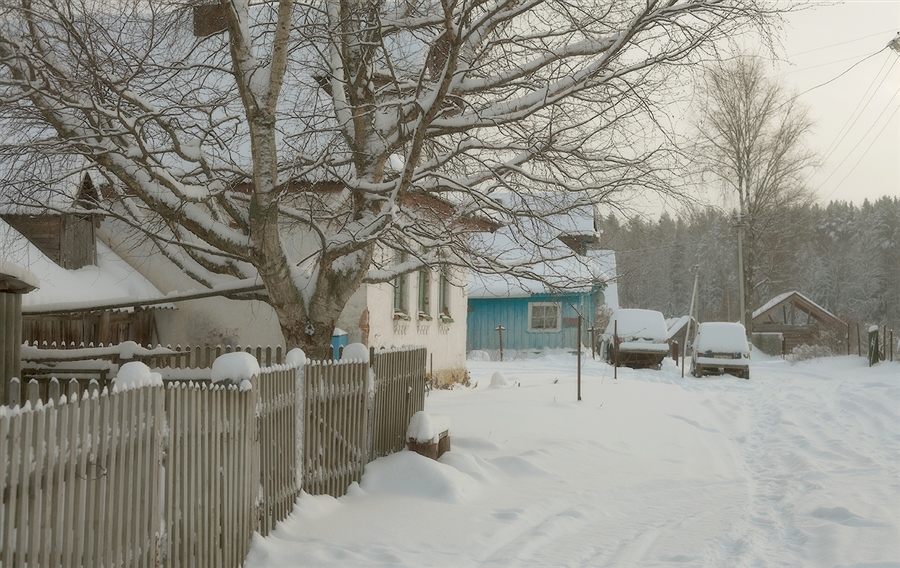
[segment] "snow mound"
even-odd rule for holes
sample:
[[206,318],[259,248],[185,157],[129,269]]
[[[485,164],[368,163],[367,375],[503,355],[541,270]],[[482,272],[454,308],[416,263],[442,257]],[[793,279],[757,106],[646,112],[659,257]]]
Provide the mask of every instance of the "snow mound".
[[[212,367],[210,381],[214,383],[229,381],[240,385],[242,390],[248,390],[250,384],[249,382],[252,377],[260,373],[260,367],[258,361],[251,354],[243,352],[236,352],[223,354],[214,360]],[[247,381],[246,385],[243,381]]]
[[369,362],[369,350],[363,343],[351,343],[344,347],[341,357],[341,360],[360,360],[364,362]]
[[510,386],[511,384],[506,378],[502,372],[498,371],[493,373],[491,380],[490,387],[501,387]]
[[450,422],[449,418],[443,415],[435,414],[430,414],[423,411],[417,411],[410,420],[407,432],[407,439],[414,440],[419,443],[426,443],[428,442],[437,443],[441,433],[450,429]]
[[292,367],[302,367],[306,364],[307,358],[305,354],[301,348],[295,348],[288,351],[285,357],[285,365]]
[[151,371],[147,365],[141,362],[135,361],[123,364],[119,369],[114,381],[114,385],[113,392],[120,392],[128,390],[150,386],[162,386],[163,382],[160,374]]
[[361,489],[366,493],[404,496],[453,503],[470,502],[477,494],[477,484],[470,476],[453,467],[409,451],[403,451],[386,457],[377,459],[366,466],[360,485]]

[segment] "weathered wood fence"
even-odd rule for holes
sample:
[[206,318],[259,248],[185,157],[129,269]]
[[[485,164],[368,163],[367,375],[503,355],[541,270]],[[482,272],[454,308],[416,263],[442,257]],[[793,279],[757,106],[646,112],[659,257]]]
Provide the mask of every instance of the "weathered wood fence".
[[[50,403],[40,403],[36,381],[28,385],[29,400],[17,408],[0,407],[0,478],[3,488],[0,510],[0,567],[65,566],[75,568],[125,566],[183,566],[238,567],[244,562],[254,531],[266,535],[291,511],[300,487],[312,494],[343,495],[351,482],[360,480],[365,463],[388,452],[374,440],[391,440],[399,450],[411,415],[424,405],[425,349],[406,349],[395,352],[373,352],[371,362],[308,362],[302,372],[282,365],[264,368],[249,390],[200,382],[171,381],[165,387],[153,386],[117,392],[115,388],[101,392],[95,383],[84,393],[76,380],[68,383],[63,394],[57,381],[50,381]],[[394,409],[396,420],[378,419],[376,408]],[[386,435],[376,428],[397,429]]]

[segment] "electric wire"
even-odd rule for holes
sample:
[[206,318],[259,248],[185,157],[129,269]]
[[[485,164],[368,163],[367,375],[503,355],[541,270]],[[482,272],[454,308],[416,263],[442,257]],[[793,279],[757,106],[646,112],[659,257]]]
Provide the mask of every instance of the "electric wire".
[[[889,60],[887,58],[881,68],[875,76],[858,103],[856,107],[832,142],[826,150],[826,153],[822,160],[824,163],[837,149],[840,144],[853,128],[868,107],[875,95],[889,76],[898,59],[893,59],[893,63],[870,96],[869,91],[878,79],[887,64]],[[861,111],[860,109],[860,105],[864,106]],[[863,105],[863,100],[867,101]],[[846,124],[850,124],[849,128]],[[860,110],[858,115],[857,110]],[[868,100],[865,99],[869,96]]]
[[[853,153],[872,131],[880,119],[890,106],[892,101],[896,96],[896,92],[888,101],[888,102],[863,135],[859,139],[855,145],[850,149],[842,160],[833,168],[829,174],[819,185],[820,187],[824,186],[850,157]],[[829,195],[833,194],[834,190]]]
[[894,117],[900,109],[900,107],[896,107],[881,129],[872,140],[858,160],[853,166],[829,194],[826,199],[830,198],[834,193],[852,173],[866,155],[871,148],[884,131]]
[[870,39],[874,36],[890,32],[896,31],[896,28],[892,28],[883,31],[875,32],[857,38],[815,48],[790,55],[787,57],[793,57],[826,49],[860,41]]

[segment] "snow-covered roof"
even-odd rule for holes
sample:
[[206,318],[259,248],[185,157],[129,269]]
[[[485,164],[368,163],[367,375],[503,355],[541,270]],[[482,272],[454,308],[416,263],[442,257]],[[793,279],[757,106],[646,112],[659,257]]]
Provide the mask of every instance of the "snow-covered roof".
[[674,318],[668,318],[665,320],[668,338],[670,339],[684,328],[691,319],[690,315],[686,315]]
[[828,310],[824,308],[801,293],[797,291],[789,291],[774,297],[767,302],[761,307],[755,310],[752,315],[752,318],[755,318],[771,309],[784,301],[790,297],[795,295],[816,308],[835,319],[840,319]]
[[568,257],[534,263],[528,268],[541,280],[513,276],[505,274],[485,274],[473,270],[469,271],[468,294],[470,298],[497,298],[526,297],[531,295],[564,291],[587,291],[600,282],[608,285],[605,291],[606,303],[614,310],[617,306],[617,296],[615,284],[615,256],[613,251],[605,250],[589,250],[586,255],[569,255]]
[[502,204],[508,216],[505,224],[492,233],[482,233],[472,237],[472,248],[487,258],[493,258],[519,275],[496,273],[503,271],[469,269],[468,296],[474,298],[526,297],[535,294],[569,291],[586,291],[598,284],[606,284],[607,305],[617,308],[617,297],[614,282],[616,274],[614,251],[590,249],[579,255],[563,240],[567,237],[596,237],[593,205],[566,194],[543,194],[523,195],[510,193],[493,197]]
[[[73,270],[63,268],[54,262],[25,237],[5,222],[0,219],[0,252],[9,265],[16,265],[32,274],[38,280],[39,288],[23,296],[23,312],[29,307],[44,307],[52,305],[62,310],[70,306],[88,310],[93,305],[99,306],[116,302],[156,298],[164,296],[157,288],[102,242],[97,239],[97,266],[92,265]],[[172,304],[163,304],[155,307],[172,308]]]
[[39,287],[40,281],[38,277],[30,271],[16,264],[0,258],[0,280],[6,280],[11,279],[15,281],[13,289],[17,291],[24,289],[35,289]]

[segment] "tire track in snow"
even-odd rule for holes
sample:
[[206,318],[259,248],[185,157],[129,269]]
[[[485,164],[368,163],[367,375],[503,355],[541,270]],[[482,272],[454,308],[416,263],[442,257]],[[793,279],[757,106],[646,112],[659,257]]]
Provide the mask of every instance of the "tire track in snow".
[[[871,394],[856,392],[869,386],[828,377],[811,368],[802,370],[791,368],[787,378],[781,378],[778,365],[754,369],[755,378],[744,399],[748,423],[745,435],[736,430],[734,438],[743,458],[751,490],[747,497],[745,518],[733,526],[710,551],[711,565],[734,566],[772,565],[774,558],[777,566],[818,565],[820,560],[835,564],[832,554],[839,552],[840,545],[829,542],[833,523],[851,527],[880,527],[879,522],[864,518],[840,505],[848,493],[828,486],[831,478],[846,479],[848,475],[858,474],[862,479],[869,479],[872,471],[897,469],[889,463],[897,457],[897,429],[884,426],[896,422],[896,411]],[[873,537],[869,534],[857,533],[856,538]],[[810,387],[809,381],[821,382]]]

